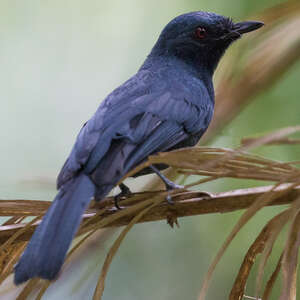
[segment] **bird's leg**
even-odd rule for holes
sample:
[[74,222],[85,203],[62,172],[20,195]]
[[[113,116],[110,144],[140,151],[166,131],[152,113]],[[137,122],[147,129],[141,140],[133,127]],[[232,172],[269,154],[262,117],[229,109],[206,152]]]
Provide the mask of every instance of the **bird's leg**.
[[[171,181],[165,176],[155,167],[152,165],[148,166],[156,173],[163,182],[165,184],[167,192],[168,191],[172,191],[170,190],[184,188],[184,186],[178,185]],[[169,204],[174,204],[173,200],[172,199],[170,194],[168,194],[166,198],[166,199]]]
[[121,190],[121,192],[119,194],[114,197],[114,201],[115,207],[119,210],[122,208],[119,206],[119,202],[123,196],[124,197],[128,196],[133,193],[131,191],[124,183],[121,183],[119,186],[119,187]]

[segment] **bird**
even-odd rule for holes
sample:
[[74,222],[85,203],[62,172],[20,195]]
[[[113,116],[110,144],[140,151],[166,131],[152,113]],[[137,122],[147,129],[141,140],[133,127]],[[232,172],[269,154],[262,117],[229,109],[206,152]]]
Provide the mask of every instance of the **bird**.
[[[92,199],[100,201],[115,187],[124,175],[146,160],[149,155],[196,145],[208,127],[214,113],[214,90],[212,78],[215,70],[226,49],[244,34],[255,30],[263,26],[263,22],[255,21],[235,22],[230,18],[212,12],[196,11],[177,16],[166,25],[160,34],[157,41],[137,73],[113,91],[102,101],[94,114],[84,125],[80,131],[73,147],[57,178],[57,195],[32,236],[14,269],[14,283],[19,284],[36,277],[53,280],[57,278],[72,240],[76,234],[85,210]],[[169,166],[161,164],[148,167],[136,174],[135,177],[155,172],[164,182],[168,190],[179,187],[159,172]],[[123,182],[120,186],[122,195],[129,193],[129,189]],[[173,203],[169,197],[168,202]]]

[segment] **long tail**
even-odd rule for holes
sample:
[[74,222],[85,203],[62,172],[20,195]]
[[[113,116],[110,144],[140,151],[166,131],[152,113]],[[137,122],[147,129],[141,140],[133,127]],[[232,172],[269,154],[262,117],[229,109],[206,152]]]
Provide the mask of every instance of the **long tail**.
[[20,260],[15,267],[15,276],[14,280],[17,285],[34,277],[39,277],[50,280],[54,279],[60,270],[71,242],[78,229],[81,219],[83,213],[95,193],[95,186],[91,180],[85,175],[81,173],[75,178],[71,180],[63,186],[57,195],[42,221],[35,231],[24,252]]

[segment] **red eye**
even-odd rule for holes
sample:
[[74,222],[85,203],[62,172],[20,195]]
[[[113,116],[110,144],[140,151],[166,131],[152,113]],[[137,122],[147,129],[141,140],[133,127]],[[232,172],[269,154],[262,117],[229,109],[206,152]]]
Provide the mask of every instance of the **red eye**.
[[203,39],[206,35],[206,30],[204,28],[198,27],[195,31],[195,38],[198,39]]

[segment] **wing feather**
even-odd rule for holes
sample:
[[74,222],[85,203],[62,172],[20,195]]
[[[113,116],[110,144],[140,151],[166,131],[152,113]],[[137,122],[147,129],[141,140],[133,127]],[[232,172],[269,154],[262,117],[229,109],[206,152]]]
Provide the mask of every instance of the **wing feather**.
[[[169,91],[173,90],[164,88],[162,90],[149,92],[149,82],[151,75],[140,71],[137,75],[113,92],[105,99],[91,119],[87,122],[78,135],[76,142],[69,156],[58,177],[57,184],[59,188],[81,170],[88,174],[92,173],[109,151],[111,147],[116,145],[115,140],[120,140],[124,144],[130,144],[128,156],[124,169],[128,170],[145,159],[151,154],[169,149],[189,136],[206,129],[213,113],[213,106],[205,89],[200,89],[201,94],[196,97],[204,98],[197,104],[194,93],[189,95],[188,91],[184,89],[184,95],[176,91],[176,94]],[[190,95],[191,99],[186,100]]]

